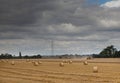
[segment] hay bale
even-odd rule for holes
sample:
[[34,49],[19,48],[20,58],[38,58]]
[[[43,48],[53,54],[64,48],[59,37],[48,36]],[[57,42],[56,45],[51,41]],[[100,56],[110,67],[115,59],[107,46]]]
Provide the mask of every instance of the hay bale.
[[11,65],[15,65],[15,62],[13,61],[12,60]]
[[42,62],[40,61],[38,61],[38,64],[42,64]]
[[1,62],[5,62],[5,60],[3,59],[1,59]]
[[36,61],[32,61],[33,65],[35,62]]
[[88,62],[86,61],[83,62],[84,65],[88,65]]
[[38,62],[34,62],[34,66],[38,66],[40,64]]
[[69,60],[69,64],[72,64],[72,60]]
[[92,58],[92,56],[90,56],[86,58],[88,59],[86,60],[91,60]]
[[30,62],[29,58],[28,60],[27,58],[26,62]]
[[9,62],[7,59],[6,62]]
[[63,63],[68,63],[68,60],[63,60]]
[[98,73],[98,68],[99,67],[95,66],[93,68],[93,73]]
[[58,64],[60,65],[58,66],[63,67],[64,65],[64,63],[62,62]]

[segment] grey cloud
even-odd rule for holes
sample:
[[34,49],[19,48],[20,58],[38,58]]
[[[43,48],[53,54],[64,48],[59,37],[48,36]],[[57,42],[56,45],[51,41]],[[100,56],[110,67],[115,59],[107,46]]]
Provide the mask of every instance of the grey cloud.
[[[74,41],[76,42],[76,46],[80,46],[79,45],[83,47],[88,48],[95,46],[95,45],[99,47],[100,44],[105,44],[105,45],[112,44],[114,39],[120,39],[119,34],[120,30],[119,29],[120,17],[119,15],[120,11],[117,7],[117,9],[106,9],[99,6],[101,5],[92,5],[88,3],[87,4],[85,0],[0,0],[0,41],[4,40],[5,41],[10,40],[14,40],[12,42],[11,48],[13,44],[14,48],[14,43],[16,43],[15,47],[16,49],[19,45],[21,47],[19,48],[24,48],[26,43],[22,43],[15,40],[26,40],[24,41],[28,43],[26,47],[28,50],[30,47],[34,47],[35,51],[40,51],[36,49],[41,49],[46,42],[41,44],[41,38],[45,41],[54,40],[63,42],[64,41],[70,42]],[[47,47],[43,48],[48,50]],[[73,44],[71,47],[75,48],[74,47]],[[4,46],[3,43],[0,45]],[[62,46],[64,47],[66,43]],[[37,44],[35,44],[36,42],[37,40]],[[92,49],[92,51],[94,50],[96,49]],[[33,45],[30,44],[34,43],[33,44]],[[88,44],[91,43],[93,44]]]
[[[50,0],[52,1],[48,0],[1,0],[0,3],[0,24],[7,25],[5,24],[10,25],[23,25],[30,24],[36,22],[37,18],[37,12],[40,11],[40,12],[48,10],[54,10],[56,8],[54,4],[55,3],[54,1],[56,0]],[[38,15],[40,16],[42,15]],[[40,18],[42,17],[38,17]]]
[[[11,24],[16,26],[2,27],[2,25],[0,31],[3,32],[8,32],[10,31],[14,33],[15,32],[21,33],[22,38],[24,38],[24,36],[30,38],[46,38],[46,35],[48,38],[55,35],[56,37],[53,38],[57,38],[58,36],[73,37],[77,36],[78,37],[83,37],[94,34],[98,31],[106,30],[104,28],[104,26],[102,27],[99,25],[96,24],[100,22],[96,20],[100,20],[104,18],[105,17],[109,17],[107,13],[108,12],[112,12],[109,14],[114,13],[109,10],[105,10],[99,7],[93,7],[89,6],[89,8],[83,6],[83,1],[75,0],[77,1],[69,0],[71,1],[66,0],[62,0],[58,1],[54,0],[46,0],[42,1],[36,0],[23,1],[25,0],[20,1],[16,1],[12,0],[9,4],[7,0],[2,4],[6,4],[8,5],[3,5],[4,11],[5,9],[8,13],[7,12],[8,17],[4,18],[2,15],[3,19],[1,23],[5,23],[7,25]],[[61,26],[60,25],[65,23],[68,24],[70,23],[76,27],[73,32],[68,32],[70,28],[64,29],[65,28]],[[49,26],[53,25],[53,24],[57,25],[54,27],[54,25],[53,27],[55,30],[51,32],[50,31],[48,26]],[[27,25],[28,23],[28,26],[19,26],[22,25]],[[88,26],[87,25],[91,27],[85,27],[83,26]],[[5,12],[1,12],[5,15]],[[58,29],[56,26],[60,26]],[[6,20],[6,18],[8,19],[10,20]],[[37,22],[37,27],[36,25]],[[84,29],[81,28],[83,27]],[[22,33],[25,32],[27,33]],[[12,16],[14,17],[11,17]],[[16,20],[13,20],[14,19]]]

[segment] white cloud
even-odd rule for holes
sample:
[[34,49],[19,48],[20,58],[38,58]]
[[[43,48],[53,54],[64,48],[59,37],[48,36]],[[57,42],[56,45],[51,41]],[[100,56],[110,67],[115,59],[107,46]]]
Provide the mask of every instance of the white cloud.
[[70,23],[62,23],[64,24],[56,25],[52,25],[48,26],[48,31],[54,33],[75,33],[81,31],[79,30],[80,28],[81,27],[77,27]]
[[101,5],[101,7],[110,8],[116,8],[120,7],[120,0],[111,0],[113,1],[106,2],[106,3]]
[[114,20],[110,20],[112,19],[108,20],[110,19],[104,19],[100,20],[100,25],[101,25],[107,28],[108,26],[108,28],[111,27],[119,27],[120,25],[120,21]]

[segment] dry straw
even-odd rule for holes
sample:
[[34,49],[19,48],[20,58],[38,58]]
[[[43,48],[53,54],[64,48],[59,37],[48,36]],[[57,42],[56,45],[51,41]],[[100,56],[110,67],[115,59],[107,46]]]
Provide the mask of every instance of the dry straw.
[[27,58],[26,62],[30,62],[29,58],[28,60]]
[[15,65],[15,62],[13,61],[12,60],[11,65]]
[[64,63],[62,62],[58,64],[60,65],[58,66],[63,67],[64,65]]
[[72,64],[73,61],[71,60],[69,60],[69,64]]
[[42,64],[42,62],[40,61],[38,61],[38,64]]
[[98,73],[98,68],[99,67],[95,66],[93,68],[93,73]]
[[38,66],[40,64],[38,62],[34,62],[34,66]]
[[88,62],[86,61],[83,62],[84,65],[88,65]]

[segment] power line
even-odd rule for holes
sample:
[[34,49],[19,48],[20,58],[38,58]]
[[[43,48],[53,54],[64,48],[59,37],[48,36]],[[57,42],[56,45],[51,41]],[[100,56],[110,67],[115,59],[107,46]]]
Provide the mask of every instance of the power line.
[[54,40],[51,40],[51,55],[54,55]]

